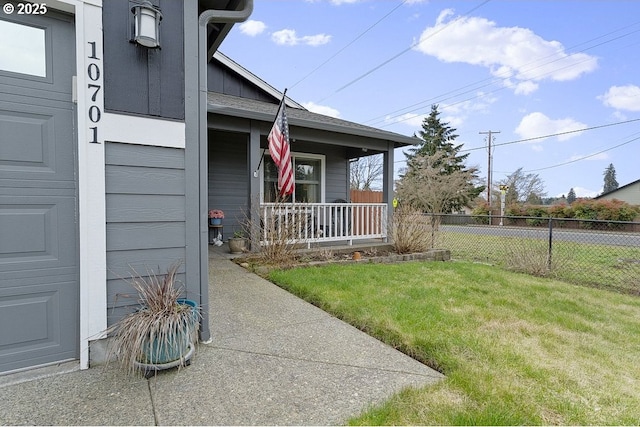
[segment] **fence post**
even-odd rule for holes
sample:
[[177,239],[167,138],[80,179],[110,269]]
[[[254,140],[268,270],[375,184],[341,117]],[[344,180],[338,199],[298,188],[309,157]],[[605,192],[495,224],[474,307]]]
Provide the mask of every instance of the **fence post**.
[[549,221],[549,235],[548,248],[548,252],[547,267],[548,271],[551,271],[552,261],[552,239],[553,227],[552,222],[553,224],[553,220],[550,216]]

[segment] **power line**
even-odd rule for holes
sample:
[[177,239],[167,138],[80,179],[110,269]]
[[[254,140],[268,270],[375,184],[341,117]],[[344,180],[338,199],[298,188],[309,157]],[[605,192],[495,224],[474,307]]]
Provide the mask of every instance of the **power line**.
[[[587,131],[629,123],[640,121],[640,118],[637,118],[624,121],[606,124],[590,127],[568,131],[553,134],[549,134],[535,137],[511,141],[506,142],[498,144],[494,144],[494,147],[516,144],[517,143],[527,142],[542,139],[574,133]],[[478,147],[462,150],[459,152],[466,152],[480,150],[486,147]]]
[[[427,104],[438,103],[499,83],[507,74],[500,75],[499,75],[480,80],[461,87],[393,111],[389,113],[364,121],[365,124],[373,125],[390,119],[394,119],[403,115],[423,108]],[[540,63],[538,62],[558,55],[552,54],[545,57],[539,58],[524,65],[532,65],[532,68],[526,68],[522,71],[529,72],[566,58],[567,57],[560,57],[546,62]],[[640,22],[634,23],[617,29],[575,45],[566,49],[567,50],[573,49],[625,30],[638,25]],[[568,56],[572,56],[581,53],[626,37],[635,33],[640,32],[640,30],[634,30],[591,46],[585,48]],[[549,74],[575,66],[591,59],[590,57],[584,60],[559,69],[549,71],[545,73],[522,81],[523,82],[538,80]],[[451,106],[474,99],[479,98],[507,88],[503,86],[492,91],[456,102]],[[411,119],[406,118],[401,120],[397,120],[391,123],[387,123],[381,126],[385,127]],[[452,96],[445,98],[441,97],[452,94]],[[471,89],[461,92],[460,91],[471,87]],[[390,118],[390,114],[396,114]]]
[[463,15],[450,22],[439,30],[433,33],[424,39],[412,44],[407,48],[398,53],[374,67],[358,77],[339,88],[332,93],[321,99],[317,102],[322,102],[332,96],[354,84],[386,65],[417,46],[450,26],[451,24],[464,17],[483,6],[491,0],[485,0],[484,2],[468,11]]
[[[554,168],[581,161],[612,150],[628,144],[635,141],[639,140],[640,136],[631,139],[622,143],[608,148],[595,153],[590,154],[582,157],[565,162],[554,165],[536,169],[527,170],[522,172],[533,172],[545,170]],[[509,173],[507,172],[499,172],[502,173]]]
[[361,33],[355,38],[319,65],[302,78],[289,87],[292,88],[296,86],[300,83],[305,80],[337,56],[362,37],[381,22],[389,16],[409,0],[403,0],[403,1],[369,27]]
[[[553,134],[544,135],[530,138],[511,141],[492,145],[493,148],[500,146],[510,145],[523,142],[527,142],[535,140],[564,135],[572,133],[587,131],[598,129],[640,121],[640,118],[636,118],[629,120],[596,126]],[[627,144],[640,138],[639,136],[638,138],[634,138],[624,143],[617,145],[596,153],[586,156],[583,158],[577,159],[580,160],[585,159],[618,147]],[[486,146],[481,147],[477,147],[469,149],[460,150],[459,153],[481,150],[486,148]],[[393,162],[396,163],[402,163],[407,160],[401,159]],[[503,171],[496,171],[502,173],[508,173]],[[573,160],[570,163],[578,160]]]

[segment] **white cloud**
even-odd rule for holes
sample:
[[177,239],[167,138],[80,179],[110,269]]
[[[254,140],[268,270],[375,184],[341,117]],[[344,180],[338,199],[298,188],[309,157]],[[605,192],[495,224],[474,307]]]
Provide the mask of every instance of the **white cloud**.
[[385,123],[391,124],[400,123],[408,126],[414,128],[421,128],[423,121],[427,116],[426,114],[406,113],[398,117],[392,116],[385,116]]
[[314,46],[318,46],[323,45],[329,43],[331,39],[331,35],[321,34],[316,34],[318,35],[307,36],[303,36],[301,39],[302,43],[307,45]]
[[566,81],[575,79],[597,67],[597,59],[584,53],[570,54],[566,52],[564,47],[559,41],[547,41],[529,29],[518,27],[498,27],[495,22],[479,17],[461,17],[450,19],[455,13],[451,8],[441,12],[434,26],[426,28],[421,35],[415,49],[421,52],[435,57],[444,62],[458,62],[484,66],[496,77],[504,79],[504,85],[511,88],[518,94],[530,94],[538,88],[538,82],[547,79],[557,81]]
[[272,33],[271,38],[276,44],[283,45],[293,46],[301,44],[312,46],[320,46],[329,43],[331,39],[331,35],[321,34],[306,36],[298,36],[295,30],[289,29],[284,29]]
[[445,116],[441,118],[442,123],[448,123],[448,126],[455,128],[461,126],[466,118],[466,116],[451,115],[449,116]]
[[[522,139],[535,138],[540,136],[556,134],[578,130],[587,128],[587,125],[570,118],[560,119],[551,119],[542,113],[538,112],[527,114],[520,122],[515,131]],[[582,132],[575,132],[564,135],[560,135],[557,137],[559,141],[567,140],[579,135]],[[539,142],[544,139],[537,139],[534,141]]]
[[239,25],[239,28],[242,33],[251,37],[256,36],[264,32],[267,27],[265,23],[261,21],[249,20]]
[[312,102],[308,102],[302,104],[306,109],[312,112],[328,116],[337,118],[340,116],[340,112],[332,107],[319,105]]
[[625,86],[613,86],[603,95],[598,97],[598,99],[602,100],[605,106],[614,108],[619,110],[636,111],[640,111],[640,87],[633,85],[627,85]]

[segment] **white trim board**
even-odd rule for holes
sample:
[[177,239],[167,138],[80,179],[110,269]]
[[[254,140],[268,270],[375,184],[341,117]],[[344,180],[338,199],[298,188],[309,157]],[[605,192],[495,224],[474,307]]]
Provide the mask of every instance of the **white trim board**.
[[176,148],[180,148],[184,149],[186,145],[186,126],[184,122],[180,122],[143,117],[110,113],[104,113],[102,119],[102,123],[105,141],[164,147]]

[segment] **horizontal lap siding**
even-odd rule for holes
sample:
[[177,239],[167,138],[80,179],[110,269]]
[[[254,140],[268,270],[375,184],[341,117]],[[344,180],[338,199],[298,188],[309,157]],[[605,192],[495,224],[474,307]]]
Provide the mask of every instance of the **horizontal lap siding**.
[[[130,278],[132,269],[145,276],[150,268],[156,273],[163,273],[170,264],[185,258],[185,172],[184,150],[171,148],[113,143],[105,143],[105,151],[107,262],[107,290],[109,309],[107,321],[111,324],[138,302],[131,296],[132,290],[126,279]],[[178,277],[184,277],[184,264]]]
[[247,143],[248,135],[244,134],[227,132],[210,132],[209,141],[209,162],[208,185],[209,189],[208,200],[208,209],[220,209],[226,214],[222,222],[225,240],[233,236],[233,232],[239,230],[246,217],[249,198],[247,155]]

